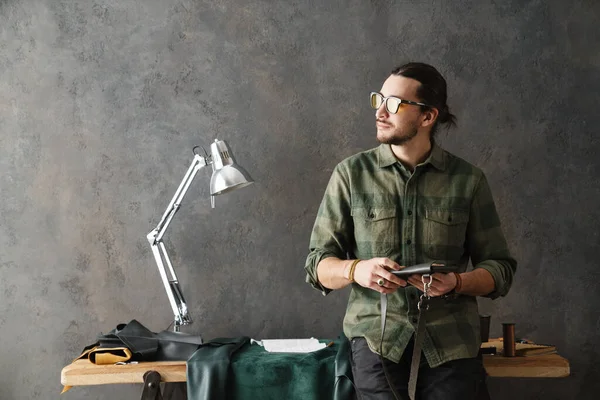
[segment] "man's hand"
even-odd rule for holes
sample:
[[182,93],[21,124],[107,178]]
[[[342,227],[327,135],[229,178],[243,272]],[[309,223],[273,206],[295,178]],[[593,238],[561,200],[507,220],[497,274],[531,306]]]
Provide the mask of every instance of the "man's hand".
[[[404,287],[408,284],[406,281],[392,274],[389,270],[400,270],[404,267],[387,258],[374,258],[367,260],[362,260],[356,265],[354,273],[354,281],[364,287],[383,293],[387,294],[395,292],[400,287]],[[379,279],[383,279],[383,286],[377,283]]]
[[[457,283],[456,277],[454,273],[435,273],[431,275],[432,279],[430,288],[429,289],[429,295],[433,297],[441,296],[451,291],[456,287]],[[408,283],[420,289],[418,290],[424,291],[424,286],[422,280],[422,275],[417,274],[409,276]]]

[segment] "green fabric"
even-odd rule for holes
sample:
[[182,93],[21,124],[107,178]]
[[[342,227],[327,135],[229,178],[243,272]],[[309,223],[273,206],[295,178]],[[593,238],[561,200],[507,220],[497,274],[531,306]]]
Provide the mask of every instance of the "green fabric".
[[[327,257],[347,258],[347,254],[357,258],[387,257],[405,266],[434,261],[442,261],[459,265],[461,272],[465,272],[470,258],[474,268],[484,268],[490,272],[495,282],[495,290],[487,296],[493,298],[506,295],[511,285],[516,268],[516,260],[510,256],[487,180],[480,169],[442,149],[434,143],[429,157],[411,173],[395,158],[390,145],[383,145],[348,158],[337,165],[331,177],[319,209],[310,240],[310,251],[305,265],[307,282],[326,295],[330,290],[322,286],[317,277],[317,264]],[[460,296],[456,299],[437,303],[428,311],[423,351],[430,366],[435,367],[451,360],[476,356],[480,346],[479,320],[476,299],[469,296]],[[382,355],[397,363],[416,328],[419,290],[409,285],[388,296],[388,307],[385,336],[382,346]],[[344,333],[349,337],[365,337],[371,349],[379,354],[381,335],[380,298],[379,293],[353,283],[344,320]]]
[[189,358],[187,365],[187,388],[189,400],[211,400],[215,399],[244,400],[281,400],[319,400],[324,399],[343,400],[355,398],[349,361],[349,344],[346,338],[335,340],[332,346],[310,353],[268,353],[258,344],[249,344],[248,338],[218,339],[207,343]]

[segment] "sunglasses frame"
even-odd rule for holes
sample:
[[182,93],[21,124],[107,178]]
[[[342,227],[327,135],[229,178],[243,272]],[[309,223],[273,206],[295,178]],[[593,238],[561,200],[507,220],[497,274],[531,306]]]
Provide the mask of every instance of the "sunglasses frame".
[[[381,93],[377,92],[370,92],[370,100],[375,96],[381,96],[382,100],[381,105],[378,107],[374,107],[372,101],[370,101],[372,108],[379,109],[382,105],[386,104],[385,105],[386,110],[391,114],[396,114],[398,111],[401,104],[407,104],[411,105],[422,106],[430,108],[435,108],[427,104],[408,100],[402,99],[396,96],[392,96],[384,97]],[[391,98],[396,100],[399,102],[398,106],[395,111],[391,111],[388,105],[388,99]]]

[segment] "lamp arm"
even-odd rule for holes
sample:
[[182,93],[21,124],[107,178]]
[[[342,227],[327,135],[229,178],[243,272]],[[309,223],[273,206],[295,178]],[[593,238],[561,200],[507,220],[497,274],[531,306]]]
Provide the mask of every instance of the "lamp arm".
[[189,187],[199,170],[209,164],[206,158],[198,154],[195,154],[191,164],[178,188],[156,228],[147,234],[147,239],[150,245],[174,315],[174,330],[179,331],[181,325],[187,325],[192,323],[179,283],[163,242],[163,237],[175,214],[179,209],[182,201]]

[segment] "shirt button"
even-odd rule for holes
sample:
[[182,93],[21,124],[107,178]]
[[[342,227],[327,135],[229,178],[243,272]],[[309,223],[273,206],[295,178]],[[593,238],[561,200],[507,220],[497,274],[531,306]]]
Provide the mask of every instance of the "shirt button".
[[371,212],[368,216],[369,216],[370,220],[371,219],[375,218],[375,214]]
[[409,238],[406,243],[407,243],[409,246],[412,242]]
[[410,209],[407,213],[409,216],[412,215],[412,211]]

